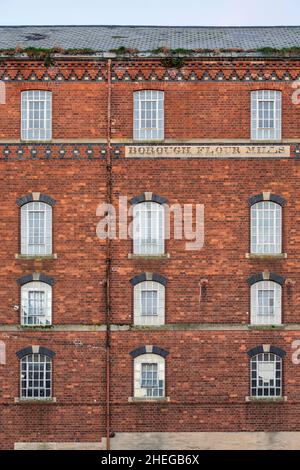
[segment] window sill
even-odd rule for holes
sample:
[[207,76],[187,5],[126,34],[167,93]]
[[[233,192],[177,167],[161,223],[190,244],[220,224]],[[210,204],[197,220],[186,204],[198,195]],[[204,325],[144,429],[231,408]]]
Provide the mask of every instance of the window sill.
[[147,138],[149,139],[132,139],[132,144],[135,145],[141,145],[149,143],[161,143],[161,144],[165,143],[165,139],[163,138],[154,139]]
[[250,253],[246,253],[245,256],[246,258],[251,259],[273,259],[286,259],[287,257],[287,253],[269,254],[262,254]]
[[170,402],[170,397],[129,397],[128,400],[129,403],[161,403]]
[[282,403],[287,401],[287,396],[277,397],[254,397],[246,396],[245,399],[246,402],[257,403]]
[[26,404],[43,404],[41,405],[48,404],[52,404],[57,402],[57,401],[56,397],[48,398],[35,399],[29,398],[24,398],[16,397],[14,400],[15,403]]
[[39,330],[50,329],[54,327],[55,326],[51,324],[43,325],[21,325],[23,324],[19,325],[19,326],[21,330]]
[[48,139],[27,139],[21,138],[20,141],[21,143],[32,144],[40,144],[47,143],[47,144],[52,142],[52,138]]
[[128,259],[168,259],[170,258],[170,254],[169,253],[157,254],[148,254],[150,255],[142,254],[137,254],[129,253],[128,255]]
[[48,260],[57,259],[57,255],[55,252],[54,254],[46,255],[31,255],[15,254],[15,258],[17,259],[32,260]]
[[249,329],[258,330],[278,330],[285,329],[285,325],[283,324],[256,324],[258,325],[253,324],[249,324],[248,327]]

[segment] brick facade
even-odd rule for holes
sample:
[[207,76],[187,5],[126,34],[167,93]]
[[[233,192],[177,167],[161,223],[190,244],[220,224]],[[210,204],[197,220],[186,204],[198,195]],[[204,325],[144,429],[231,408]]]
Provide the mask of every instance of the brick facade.
[[[300,211],[298,194],[300,171],[294,152],[300,141],[300,104],[292,104],[293,82],[300,73],[300,61],[287,59],[220,60],[190,61],[180,70],[164,68],[158,60],[113,60],[111,74],[111,127],[108,121],[108,62],[72,59],[46,68],[42,62],[10,59],[0,64],[0,78],[6,82],[6,104],[0,105],[0,182],[1,191],[0,224],[0,340],[6,345],[6,364],[0,364],[0,449],[12,449],[17,442],[103,443],[107,431],[106,318],[107,242],[96,237],[98,203],[107,201],[109,171],[107,159],[111,154],[112,202],[116,204],[120,195],[131,199],[150,191],[171,203],[205,204],[205,244],[200,251],[185,251],[185,240],[166,240],[168,259],[130,259],[132,240],[111,241],[110,304],[111,341],[110,346],[110,433],[203,432],[300,432],[300,365],[292,363],[293,341],[300,340],[300,319],[298,309],[300,299],[299,236],[297,227]],[[165,143],[176,145],[225,142],[233,144],[250,144],[250,91],[262,89],[280,90],[282,94],[282,143],[291,147],[291,158],[157,158],[125,159],[125,145],[133,142],[133,91],[144,89],[165,91]],[[264,192],[284,198],[283,217],[283,251],[288,258],[249,259],[250,231],[249,198]],[[51,197],[55,202],[53,210],[53,258],[20,258],[20,199],[36,192]],[[249,391],[249,349],[266,344],[283,349],[286,354],[283,360],[283,401],[274,403],[246,402]],[[20,395],[18,350],[37,344],[55,352],[53,364],[53,403],[23,403],[17,399]],[[130,352],[147,345],[154,345],[166,351],[166,394],[169,402],[137,403],[128,400],[133,394],[133,359]],[[20,328],[20,312],[13,307],[20,304],[20,278],[41,272],[53,281],[53,326],[45,328]],[[260,329],[249,327],[250,307],[249,278],[267,271],[282,280],[283,327]],[[20,142],[20,91],[37,89],[53,91],[53,140],[49,143]],[[165,326],[144,329],[133,325],[133,277],[150,272],[166,278]],[[200,279],[208,279],[208,284],[200,296]]]

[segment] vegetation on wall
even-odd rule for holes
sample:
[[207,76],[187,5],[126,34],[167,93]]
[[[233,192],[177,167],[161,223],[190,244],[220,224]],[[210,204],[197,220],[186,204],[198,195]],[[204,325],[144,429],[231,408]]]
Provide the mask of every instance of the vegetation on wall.
[[[251,53],[260,54],[269,57],[300,57],[300,47],[296,46],[287,48],[278,49],[270,47],[265,47],[256,49],[248,50],[234,48],[228,49],[185,49],[183,48],[171,49],[167,47],[161,47],[156,49],[145,51],[141,51],[123,46],[121,46],[116,49],[112,49],[108,52],[115,53],[117,57],[128,56],[135,56],[140,53],[157,56],[161,57],[161,64],[166,68],[182,68],[186,59],[204,54],[208,54],[214,56],[218,56],[224,53],[228,54],[233,53],[240,54],[245,53],[251,55]],[[91,56],[104,52],[101,50],[96,50],[88,48],[74,48],[66,49],[58,47],[50,48],[43,48],[29,47],[25,48],[15,47],[17,48],[2,49],[0,52],[0,57],[7,57],[24,56],[36,60],[42,60],[47,68],[51,66],[57,56]]]

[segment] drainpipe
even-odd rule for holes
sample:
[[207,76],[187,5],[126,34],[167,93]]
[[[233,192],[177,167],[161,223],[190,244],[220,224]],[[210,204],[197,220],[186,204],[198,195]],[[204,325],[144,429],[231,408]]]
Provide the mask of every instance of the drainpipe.
[[[111,371],[110,356],[111,336],[110,321],[111,308],[110,295],[111,262],[111,239],[108,235],[106,247],[106,280],[105,284],[106,314],[106,449],[110,450],[110,375]],[[107,198],[106,202],[111,205],[112,201],[112,176],[111,153],[111,59],[108,59],[107,68],[107,85],[108,89],[107,112],[107,137],[106,160],[107,184]]]

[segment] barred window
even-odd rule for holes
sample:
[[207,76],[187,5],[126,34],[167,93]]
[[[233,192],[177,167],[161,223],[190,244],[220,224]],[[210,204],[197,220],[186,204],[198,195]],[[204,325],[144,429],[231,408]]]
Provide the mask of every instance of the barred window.
[[150,90],[148,91],[145,90],[134,92],[134,140],[160,140],[164,138],[164,94],[162,91]]
[[164,253],[164,208],[162,205],[155,202],[147,201],[135,205],[133,209],[133,227],[134,249],[135,254],[155,255]]
[[50,140],[52,132],[52,93],[48,91],[36,90],[22,92],[21,105],[22,127],[21,135],[23,140]]
[[40,202],[31,202],[21,206],[21,254],[28,255],[46,255],[52,253],[52,207],[46,203]]
[[279,204],[269,201],[264,201],[254,204],[251,208],[251,253],[264,254],[272,254],[281,253],[282,249],[282,208]]
[[21,398],[30,399],[40,399],[51,398],[52,394],[52,361],[50,357],[42,354],[30,354],[23,357],[20,362],[21,370]]
[[164,324],[165,310],[165,287],[161,283],[153,281],[144,281],[134,285],[134,323],[140,325],[159,325]]
[[281,303],[282,289],[281,285],[273,281],[259,281],[251,286],[251,324],[281,324]]
[[158,355],[151,353],[147,354],[142,354],[134,359],[134,396],[142,398],[144,397],[148,397],[152,398],[165,396],[165,359]]
[[25,284],[21,287],[21,325],[50,325],[52,321],[51,316],[52,318],[52,290],[51,286],[43,282],[36,281]]
[[277,140],[281,139],[281,92],[272,90],[259,90],[251,92],[251,138],[254,140]]
[[272,353],[262,353],[251,357],[250,364],[251,396],[256,397],[280,397],[282,394],[282,358]]

